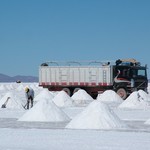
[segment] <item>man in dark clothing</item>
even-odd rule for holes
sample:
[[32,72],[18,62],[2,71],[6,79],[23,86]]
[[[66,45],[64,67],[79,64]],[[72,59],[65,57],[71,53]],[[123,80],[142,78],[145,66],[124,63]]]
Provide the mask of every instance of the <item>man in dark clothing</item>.
[[33,107],[34,91],[32,88],[26,87],[25,89],[25,93],[27,101],[27,109],[29,109],[29,105],[31,101],[31,107]]

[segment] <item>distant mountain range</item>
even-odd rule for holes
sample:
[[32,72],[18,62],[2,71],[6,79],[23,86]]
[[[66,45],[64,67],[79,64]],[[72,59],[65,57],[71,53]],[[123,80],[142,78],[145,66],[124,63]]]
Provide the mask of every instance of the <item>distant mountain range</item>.
[[0,82],[19,82],[17,81],[26,82],[38,82],[38,77],[32,76],[24,76],[18,75],[13,77],[7,76],[9,75],[1,74],[0,72]]

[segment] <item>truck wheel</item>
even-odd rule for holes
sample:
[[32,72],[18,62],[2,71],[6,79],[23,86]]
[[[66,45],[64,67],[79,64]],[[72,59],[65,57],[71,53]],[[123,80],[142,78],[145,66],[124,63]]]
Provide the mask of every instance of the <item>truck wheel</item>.
[[81,89],[82,88],[75,88],[73,92],[73,94],[77,92],[77,91]]
[[71,96],[71,92],[69,88],[63,88],[62,90],[66,92],[69,96]]
[[127,98],[127,91],[123,88],[119,88],[116,93],[124,100]]

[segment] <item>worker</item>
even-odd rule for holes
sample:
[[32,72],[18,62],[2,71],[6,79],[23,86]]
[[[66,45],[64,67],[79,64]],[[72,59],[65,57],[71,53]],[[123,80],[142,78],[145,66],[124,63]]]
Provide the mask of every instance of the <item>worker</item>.
[[29,109],[29,105],[31,101],[31,107],[33,107],[34,91],[32,88],[26,87],[25,89],[25,93],[27,101],[27,105],[26,103],[27,109]]

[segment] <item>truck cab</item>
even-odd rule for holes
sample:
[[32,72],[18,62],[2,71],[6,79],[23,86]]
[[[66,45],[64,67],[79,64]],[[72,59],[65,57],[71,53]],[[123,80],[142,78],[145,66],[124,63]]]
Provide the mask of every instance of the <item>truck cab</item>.
[[124,99],[131,93],[134,91],[140,90],[140,89],[145,91],[146,93],[147,91],[148,82],[147,75],[147,67],[145,66],[141,66],[141,64],[135,60],[129,59],[131,60],[118,60],[117,59],[116,64],[113,68],[114,82],[113,86],[115,91]]

